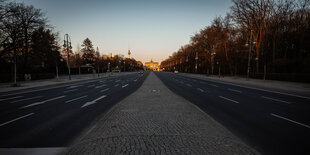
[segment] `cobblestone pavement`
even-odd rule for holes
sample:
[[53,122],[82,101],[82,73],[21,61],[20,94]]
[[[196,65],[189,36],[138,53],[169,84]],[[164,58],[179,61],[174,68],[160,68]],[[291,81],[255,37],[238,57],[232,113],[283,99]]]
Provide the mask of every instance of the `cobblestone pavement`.
[[208,115],[186,100],[170,91],[158,78],[153,72],[147,78],[143,85],[134,93],[120,102],[105,114],[77,140],[68,149],[66,154],[260,154],[244,143],[221,125],[214,120]]

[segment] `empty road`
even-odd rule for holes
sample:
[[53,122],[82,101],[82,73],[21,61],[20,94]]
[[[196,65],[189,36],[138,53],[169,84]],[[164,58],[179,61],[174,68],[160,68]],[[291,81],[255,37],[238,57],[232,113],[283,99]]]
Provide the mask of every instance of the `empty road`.
[[112,106],[139,88],[148,74],[146,71],[143,76],[136,73],[131,73],[114,77],[103,78],[83,81],[67,84],[42,88],[30,89],[21,91],[5,93],[0,94],[0,148],[19,148],[42,147],[66,147],[79,134],[88,127],[90,123]]
[[310,98],[306,96],[302,96],[297,94],[289,94],[285,92],[280,92],[272,90],[266,90],[244,86],[240,86],[233,84],[228,84],[193,78],[172,73],[162,72],[156,72],[156,74],[171,90],[195,104],[246,142],[264,154],[309,154],[310,128]]

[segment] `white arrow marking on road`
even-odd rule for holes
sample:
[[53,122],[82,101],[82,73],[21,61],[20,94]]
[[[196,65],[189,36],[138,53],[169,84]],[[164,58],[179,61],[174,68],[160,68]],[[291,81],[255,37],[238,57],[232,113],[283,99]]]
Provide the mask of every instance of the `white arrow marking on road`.
[[106,95],[104,95],[90,102],[87,102],[82,106],[79,108],[83,108],[87,106],[91,105],[95,103],[99,100],[106,97]]
[[14,101],[13,101],[9,103],[14,103],[28,100],[39,98],[43,97],[41,96],[37,96],[35,97],[27,98]]
[[303,126],[310,129],[310,126],[306,125],[302,123],[297,122],[284,117],[271,113],[270,113],[272,116],[283,119],[290,122]]
[[136,79],[133,81],[136,82],[138,80]]
[[55,100],[66,97],[67,96],[61,96],[53,98],[43,101],[39,102],[35,102],[35,103],[25,106],[24,106],[18,109],[23,109],[29,107],[38,105],[43,104],[47,102]]
[[237,101],[235,101],[231,99],[221,96],[217,96],[219,97],[226,100],[236,103],[240,103]]
[[69,103],[83,98],[87,97],[87,95],[80,97],[66,101],[65,103]]
[[75,86],[71,86],[66,89],[70,89],[80,87],[84,85],[73,85]]
[[128,84],[126,84],[121,87],[124,88],[128,86]]
[[24,97],[22,96],[17,96],[15,97],[8,98],[2,99],[0,99],[0,101],[2,101],[14,99]]
[[196,89],[202,92],[203,92],[205,91],[200,88],[198,88]]
[[25,115],[14,119],[4,123],[0,124],[0,127],[8,124],[21,119],[29,116],[34,114],[35,113],[31,113],[26,115]]

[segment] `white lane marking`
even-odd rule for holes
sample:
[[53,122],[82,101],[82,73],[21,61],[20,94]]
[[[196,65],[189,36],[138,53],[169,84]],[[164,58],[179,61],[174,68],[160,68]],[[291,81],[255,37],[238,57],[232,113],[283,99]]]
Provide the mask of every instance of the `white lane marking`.
[[116,85],[113,86],[115,87],[120,86],[118,85],[120,84],[116,84]]
[[106,86],[105,84],[103,85],[101,85],[94,88],[96,89]]
[[293,123],[303,126],[310,129],[310,126],[302,123],[300,123],[296,121],[286,118],[282,116],[277,115],[272,113],[269,114],[275,117],[280,118]]
[[8,124],[21,119],[32,115],[35,113],[31,113],[26,115],[25,115],[14,119],[4,123],[0,124],[0,128],[1,127]]
[[240,103],[239,102],[228,98],[221,96],[217,96],[219,97],[226,100],[236,103]]
[[271,100],[285,103],[290,104],[292,104],[290,102],[281,100],[268,97],[264,96],[260,96],[263,98]]
[[187,86],[192,87],[192,85],[188,84],[186,84]]
[[114,82],[118,82],[122,80],[117,80]]
[[111,88],[106,88],[106,89],[99,91],[102,92],[109,90]]
[[136,82],[138,80],[136,79],[133,81]]
[[0,99],[0,101],[10,100],[23,97],[24,96],[15,96],[17,97],[13,97],[2,99]]
[[88,96],[86,95],[84,96],[83,96],[73,99],[66,101],[65,102],[65,103],[69,103],[86,97]]
[[130,84],[126,84],[121,87],[124,88],[128,86]]
[[245,86],[237,84],[230,83],[226,82],[222,82],[208,79],[207,80],[205,79],[206,81],[210,81],[223,84],[229,85],[236,86],[240,87],[245,88],[256,90],[267,92],[279,94],[284,95],[296,97],[300,98],[309,99],[310,101],[310,97],[306,96],[299,95],[286,93],[282,92],[275,91],[263,89],[261,88],[256,88],[248,86]]
[[70,89],[80,87],[84,85],[74,85],[69,87],[65,88],[67,89]]
[[14,103],[28,100],[39,98],[43,97],[41,96],[35,96],[37,97],[32,97],[18,100],[16,100],[9,103]]
[[219,87],[217,85],[213,84],[209,84],[209,85],[215,87]]
[[38,105],[43,104],[47,102],[55,100],[66,97],[67,96],[62,95],[64,96],[61,96],[49,99],[44,101],[38,102],[33,103],[26,106],[24,106],[18,109],[23,109],[29,107]]
[[238,92],[238,93],[242,93],[242,91],[237,90],[228,88],[229,91]]
[[89,85],[88,88],[96,86],[94,85]]
[[63,92],[65,93],[75,91],[79,90],[77,89],[70,89],[72,90],[67,90]]
[[106,97],[106,95],[104,95],[90,102],[87,102],[82,106],[79,108],[83,108],[87,106],[91,105],[95,103],[99,100]]
[[201,91],[199,92],[203,92],[205,91],[200,88],[197,88],[197,90]]

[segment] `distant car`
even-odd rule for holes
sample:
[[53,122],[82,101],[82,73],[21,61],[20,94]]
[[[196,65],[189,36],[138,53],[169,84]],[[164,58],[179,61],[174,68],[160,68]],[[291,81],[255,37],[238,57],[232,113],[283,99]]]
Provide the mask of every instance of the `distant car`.
[[180,73],[176,70],[176,71],[173,72],[176,74]]
[[137,73],[140,75],[144,74],[143,73],[143,71],[141,70]]

